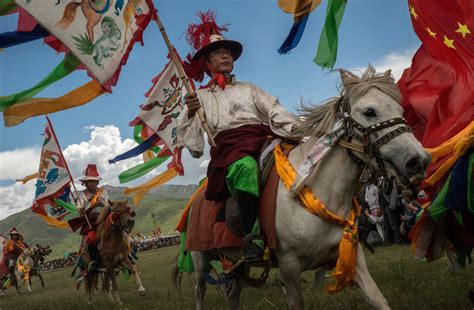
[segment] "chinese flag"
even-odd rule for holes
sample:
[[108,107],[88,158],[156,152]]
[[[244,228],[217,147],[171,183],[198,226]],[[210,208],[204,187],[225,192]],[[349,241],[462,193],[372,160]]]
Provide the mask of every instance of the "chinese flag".
[[422,143],[424,147],[433,148],[452,137],[466,127],[474,118],[474,0],[439,0],[435,1],[417,0],[409,0],[409,9],[414,30],[421,41],[422,45],[413,57],[411,67],[405,70],[398,84],[403,96],[402,105],[405,111],[405,115],[416,136]]

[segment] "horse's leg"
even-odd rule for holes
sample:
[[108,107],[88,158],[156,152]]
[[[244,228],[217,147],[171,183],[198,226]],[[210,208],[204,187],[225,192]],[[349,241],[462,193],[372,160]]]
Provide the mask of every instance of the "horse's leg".
[[[242,287],[242,278],[239,276],[233,279],[231,283],[223,285],[222,289],[223,289],[224,293],[230,309],[240,309],[240,298]],[[248,273],[245,275],[248,276]]]
[[289,309],[304,309],[304,303],[300,285],[301,271],[301,266],[299,261],[295,255],[287,254],[283,256],[278,256],[279,268],[281,277],[284,284],[284,288],[286,292],[287,297],[287,301]]
[[376,309],[390,309],[387,301],[379,289],[371,276],[368,271],[364,253],[361,245],[359,243],[357,257],[356,274],[355,281],[365,296],[366,301]]
[[25,277],[23,281],[27,283],[27,290],[30,292],[32,292],[31,283],[31,275],[29,270]]
[[144,288],[141,280],[139,275],[138,268],[137,269],[136,265],[132,264],[129,259],[126,259],[123,265],[131,271],[135,277],[137,286],[138,288],[139,295],[145,295],[145,288]]
[[111,268],[107,268],[105,272],[104,270],[104,286],[108,296],[109,300],[109,301],[114,302],[116,302],[115,301],[112,294],[112,290],[110,286],[112,276],[114,275],[114,271],[112,266]]
[[38,272],[37,271],[36,275],[40,280],[41,282],[41,286],[44,287],[45,287],[45,285],[42,275]]
[[208,268],[205,267],[209,265],[205,257],[205,252],[196,252],[192,251],[191,254],[195,269],[194,275],[195,285],[196,309],[200,310],[204,309],[204,300],[206,289],[206,285],[203,279],[203,274]]
[[112,291],[114,299],[117,304],[121,305],[123,304],[120,298],[118,288],[117,280],[115,274],[115,272],[114,271],[111,275],[112,289]]

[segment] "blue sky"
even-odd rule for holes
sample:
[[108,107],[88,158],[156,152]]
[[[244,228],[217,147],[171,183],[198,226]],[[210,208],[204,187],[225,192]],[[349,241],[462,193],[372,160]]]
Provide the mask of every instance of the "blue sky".
[[[327,1],[323,2],[311,15],[300,45],[288,55],[279,55],[276,51],[286,36],[292,24],[291,15],[283,14],[276,4],[276,0],[252,0],[188,1],[170,0],[154,1],[170,38],[182,56],[190,50],[183,36],[187,23],[197,21],[194,13],[198,10],[206,10],[210,8],[216,11],[218,23],[231,23],[230,30],[225,36],[240,41],[244,46],[244,53],[236,64],[235,72],[238,79],[251,81],[279,98],[282,104],[292,110],[302,98],[317,102],[336,94],[336,84],[337,74],[321,69],[312,62],[323,24]],[[127,64],[122,71],[119,81],[112,94],[105,95],[82,107],[57,113],[51,116],[62,146],[88,139],[89,133],[84,126],[113,124],[119,128],[122,136],[131,137],[131,131],[126,125],[138,112],[138,105],[143,102],[143,95],[150,86],[150,81],[163,67],[166,61],[166,47],[155,24],[150,24],[144,35],[145,46],[136,45]],[[416,48],[420,43],[412,30],[406,0],[355,0],[348,2],[340,30],[339,51],[336,67],[359,68],[381,60],[386,55]],[[0,94],[5,95],[28,88],[47,74],[64,57],[38,41],[4,50],[0,55]],[[0,152],[27,146],[40,145],[44,118],[38,117],[12,128],[0,127]],[[84,83],[89,79],[84,71],[78,71],[39,94],[42,97],[56,97]],[[0,18],[0,30],[15,30],[17,15]]]
[[[244,47],[243,55],[236,63],[234,72],[238,79],[252,82],[280,99],[281,103],[292,111],[297,108],[301,99],[317,103],[336,95],[338,74],[321,68],[313,63],[321,30],[324,22],[327,0],[323,0],[321,5],[311,14],[299,46],[288,55],[278,55],[277,50],[287,35],[293,22],[292,16],[283,13],[277,6],[277,0],[153,0],[171,40],[183,58],[190,50],[184,36],[186,26],[192,22],[197,22],[196,11],[212,9],[217,13],[218,24],[230,23],[230,31],[224,36],[241,42]],[[138,106],[145,101],[143,95],[151,86],[151,79],[160,72],[167,61],[166,56],[168,52],[157,26],[152,22],[144,33],[144,46],[136,45],[122,71],[119,81],[112,94],[104,95],[81,107],[56,113],[50,116],[74,178],[78,178],[87,163],[96,161],[105,183],[118,185],[117,174],[141,162],[139,158],[122,162],[116,166],[111,166],[105,161],[134,146],[131,128],[127,125],[139,112]],[[399,76],[404,68],[410,66],[411,58],[420,43],[412,29],[407,0],[352,0],[348,2],[339,31],[339,51],[335,68],[357,69],[362,70],[370,63],[380,70],[393,68],[395,76]],[[30,206],[34,196],[34,182],[30,182],[25,186],[14,183],[15,179],[37,171],[40,148],[45,121],[44,117],[37,117],[11,128],[0,127],[0,219]],[[0,54],[0,95],[6,95],[26,89],[40,81],[64,57],[40,41],[5,49]],[[91,80],[84,71],[77,71],[40,93],[37,97],[57,97]],[[205,173],[208,157],[193,162],[188,156],[183,159],[186,176],[172,181],[180,184],[196,183]],[[16,30],[17,15],[0,18],[0,32]],[[143,182],[165,168],[161,166],[158,170],[127,186]]]

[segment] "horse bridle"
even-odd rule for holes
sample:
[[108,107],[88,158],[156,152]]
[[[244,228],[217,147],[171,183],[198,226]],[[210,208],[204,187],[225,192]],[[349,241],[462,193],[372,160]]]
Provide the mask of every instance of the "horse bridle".
[[[407,132],[412,132],[410,127],[407,126],[406,119],[402,117],[398,118],[394,118],[366,127],[355,120],[350,116],[350,106],[347,99],[341,96],[341,110],[347,137],[346,148],[349,156],[357,164],[365,166],[367,162],[354,154],[351,150],[355,150],[363,154],[369,158],[375,158],[378,167],[385,176],[386,172],[384,161],[390,161],[387,159],[382,157],[380,150],[381,146],[400,135]],[[379,138],[375,141],[371,142],[370,135],[384,129],[392,127],[401,124],[402,125]],[[362,143],[362,146],[352,143],[353,138],[354,139]]]
[[[123,228],[119,221],[117,221],[120,217],[122,214],[127,213],[132,217],[134,217],[136,212],[130,209],[132,208],[128,207],[123,210],[119,212],[113,211],[111,207],[110,210],[110,212],[108,218],[112,225],[112,228],[123,230],[124,226]],[[118,222],[119,224],[116,223]]]

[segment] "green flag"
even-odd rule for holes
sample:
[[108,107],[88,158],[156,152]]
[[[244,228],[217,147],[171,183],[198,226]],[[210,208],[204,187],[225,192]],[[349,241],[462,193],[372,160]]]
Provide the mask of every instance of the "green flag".
[[16,8],[16,4],[15,4],[14,0],[0,0],[0,16],[3,16],[9,14],[12,10]]
[[338,31],[344,12],[347,0],[329,0],[326,15],[325,24],[320,36],[318,47],[317,54],[313,60],[315,63],[325,68],[332,68],[336,62],[338,43]]
[[22,91],[18,93],[7,96],[0,96],[0,112],[3,112],[6,108],[15,104],[15,103],[24,101],[30,99],[38,93],[55,82],[63,78],[68,75],[76,69],[80,64],[80,62],[73,54],[69,53],[65,57],[61,63],[56,66],[46,77],[37,84],[29,89]]
[[118,177],[120,181],[120,183],[124,183],[129,182],[142,176],[146,174],[154,169],[160,165],[169,158],[169,156],[165,156],[167,157],[154,158],[146,162],[133,167],[121,173]]
[[73,215],[74,215],[78,216],[79,214],[75,205],[65,202],[59,199],[55,199],[54,201],[58,206],[62,207],[68,211]]

